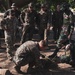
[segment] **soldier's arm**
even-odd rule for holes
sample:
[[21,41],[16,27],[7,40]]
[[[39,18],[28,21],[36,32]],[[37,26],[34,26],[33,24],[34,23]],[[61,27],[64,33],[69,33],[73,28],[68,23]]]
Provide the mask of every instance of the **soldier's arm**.
[[6,21],[4,18],[1,22],[1,27],[4,31],[5,30],[7,29],[5,27]]
[[9,15],[10,9],[8,10],[4,13],[4,18],[5,18]]
[[20,20],[22,24],[26,22],[24,20],[25,14],[23,11],[20,15]]
[[18,19],[15,17],[15,24],[16,22],[15,26],[15,30],[19,29],[20,24]]
[[39,13],[37,12],[35,12],[36,19],[35,20],[37,26],[39,29],[39,24],[40,26],[39,22],[40,24]]

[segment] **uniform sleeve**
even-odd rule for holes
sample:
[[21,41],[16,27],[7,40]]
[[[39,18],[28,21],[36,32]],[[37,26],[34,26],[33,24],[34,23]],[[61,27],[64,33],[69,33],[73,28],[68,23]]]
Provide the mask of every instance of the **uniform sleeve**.
[[5,28],[6,20],[4,18],[1,22],[1,28],[5,30]]
[[4,18],[6,18],[9,14],[10,9],[8,10],[4,13]]
[[17,18],[16,19],[16,23],[15,21],[16,25],[15,28],[17,29],[19,26],[19,22]]
[[25,13],[23,11],[20,15],[20,20],[22,24],[26,22],[24,20],[25,16]]
[[70,25],[70,34],[69,32],[70,40],[72,35],[72,34],[74,30],[74,16],[72,12],[71,11],[70,20],[71,18],[70,22],[71,20]]

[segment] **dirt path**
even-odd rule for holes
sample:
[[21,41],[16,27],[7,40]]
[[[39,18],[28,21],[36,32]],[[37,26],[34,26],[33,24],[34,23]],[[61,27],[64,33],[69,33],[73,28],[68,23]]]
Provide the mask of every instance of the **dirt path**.
[[[26,75],[75,75],[74,71],[75,73],[75,70],[72,70],[72,69],[71,65],[64,63],[60,63],[57,65],[61,68],[59,69],[54,69],[56,70],[48,69],[49,70],[44,69],[39,71],[40,70],[34,70],[35,72],[28,74],[24,74]],[[21,75],[17,73],[14,68],[14,63],[13,62],[8,60],[6,54],[5,46],[4,42],[4,38],[3,40],[2,38],[1,45],[3,49],[0,49],[0,67],[4,68],[5,69],[9,69],[12,74],[17,75]],[[50,34],[51,38],[50,36],[48,47],[49,45],[49,49],[48,49],[41,53],[44,53],[46,56],[51,55],[55,48],[55,44],[53,43],[53,39],[52,38],[53,34]],[[27,72],[28,65],[25,66],[20,69],[24,72]],[[64,54],[64,52],[62,49],[58,54],[59,57],[61,55]],[[35,36],[33,36],[37,38],[36,39],[40,38]],[[18,44],[17,42],[16,44]],[[58,73],[59,73],[60,74],[58,74]]]

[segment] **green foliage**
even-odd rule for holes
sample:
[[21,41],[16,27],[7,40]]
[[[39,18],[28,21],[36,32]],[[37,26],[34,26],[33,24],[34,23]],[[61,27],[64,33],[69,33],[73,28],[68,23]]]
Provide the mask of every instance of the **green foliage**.
[[[55,10],[57,4],[62,4],[64,2],[68,2],[71,6],[71,7],[75,8],[75,1],[73,0],[37,0],[37,3],[43,4],[41,3],[47,2],[49,4],[49,8],[53,11]],[[10,0],[2,0],[3,5],[6,9],[8,6],[8,1]],[[0,7],[0,10],[4,10],[4,9]]]
[[69,3],[73,9],[74,7],[75,9],[75,4],[74,0],[38,0],[36,1],[40,3],[40,4],[45,2],[49,3],[50,8],[53,12],[55,9],[57,4],[61,4],[65,2]]
[[44,3],[45,0],[37,0],[37,2]]

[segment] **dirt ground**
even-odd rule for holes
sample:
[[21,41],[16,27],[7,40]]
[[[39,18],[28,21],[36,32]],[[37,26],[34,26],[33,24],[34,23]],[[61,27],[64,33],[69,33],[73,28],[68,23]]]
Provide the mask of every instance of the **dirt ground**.
[[[55,68],[55,69],[48,69],[47,71],[46,69],[43,69],[39,71],[39,70],[34,69],[35,70],[28,74],[25,74],[25,75],[56,75],[57,72],[57,75],[58,75],[58,72],[63,72],[63,73],[66,73],[65,75],[67,75],[68,72],[68,75],[72,75],[72,73],[74,73],[75,72],[75,70],[72,69],[71,65],[65,63],[59,63],[57,64],[59,66],[59,68]],[[22,75],[22,74],[19,74],[15,71],[14,66],[16,65],[13,62],[7,59],[7,56],[6,56],[6,49],[5,48],[4,38],[3,39],[1,39],[1,46],[2,48],[0,49],[0,67],[2,67],[3,69],[9,69],[10,71],[13,75]],[[55,48],[55,44],[52,39],[50,38],[48,46],[50,47],[46,50],[43,52],[42,53],[45,54],[46,56],[51,55],[53,52]],[[21,70],[26,73],[28,68],[28,65],[22,67]],[[60,50],[60,52],[58,53],[58,56],[63,55],[65,53],[64,50]],[[17,48],[17,46],[20,44],[16,43],[17,45],[16,48]],[[61,73],[59,75],[62,75]],[[71,72],[69,73],[69,72]],[[71,73],[71,74],[70,74]]]
[[[56,75],[56,73],[59,73],[59,72],[64,72],[59,74],[59,75],[64,75],[63,73],[70,72],[70,73],[68,73],[68,75],[72,75],[72,73],[74,73],[75,72],[75,70],[73,70],[73,68],[71,67],[71,65],[65,63],[59,63],[57,64],[59,68],[56,68],[56,69],[48,69],[48,70],[44,69],[39,71],[38,70],[35,70],[35,72],[29,74],[25,74],[25,75]],[[2,67],[3,69],[9,69],[11,73],[15,75],[21,75],[17,73],[14,68],[15,64],[11,61],[7,59],[7,55],[6,54],[5,42],[4,42],[4,38],[0,38],[0,41],[1,41],[1,46],[2,48],[0,49],[0,67]],[[48,40],[48,48],[44,52],[41,52],[47,56],[51,55],[55,49],[55,46],[56,44],[53,42],[53,32],[52,31],[50,31],[49,40]],[[27,72],[27,69],[28,69],[28,65],[24,66],[21,69],[23,72]],[[58,52],[58,56],[65,54],[64,50],[61,50]],[[33,37],[34,42],[35,40],[38,41],[39,38],[39,35],[35,35]],[[20,42],[20,39],[17,39],[17,41],[16,41],[16,49],[15,50],[16,50],[18,46],[21,44],[19,43]],[[67,74],[64,74],[67,75]],[[71,74],[70,73],[71,73]],[[75,74],[74,74],[75,75]]]
[[[59,63],[57,64],[59,68],[51,69],[39,69],[41,70],[37,69],[38,70],[34,69],[34,70],[35,71],[28,74],[24,74],[27,75],[75,75],[75,69],[74,71],[72,67],[71,66],[71,65],[64,63]],[[9,69],[10,72],[14,75],[21,75],[23,74],[18,74],[15,70],[14,68],[15,64],[11,61],[7,59],[6,51],[5,47],[4,38],[0,38],[1,44],[2,49],[1,47],[0,50],[0,67],[2,67],[2,69]],[[52,38],[53,34],[51,34],[52,32],[52,30],[50,34],[49,41],[49,45],[48,43],[49,48],[50,49],[48,49],[43,52],[41,52],[47,56],[52,54],[54,50],[55,46],[54,42],[53,44],[53,39]],[[20,69],[24,72],[27,72],[28,66],[27,64],[26,66],[24,66]],[[63,55],[64,54],[64,50],[61,50],[58,54],[58,56]],[[35,36],[33,38],[39,39],[39,37]],[[16,43],[19,47],[19,43],[20,42]],[[1,18],[0,17],[0,19],[1,19]],[[0,29],[1,29],[1,28],[0,27]],[[16,46],[16,48],[17,48],[17,47]]]

